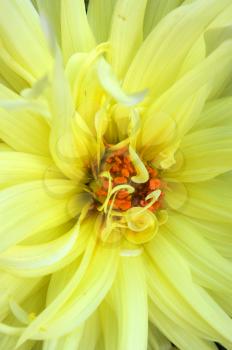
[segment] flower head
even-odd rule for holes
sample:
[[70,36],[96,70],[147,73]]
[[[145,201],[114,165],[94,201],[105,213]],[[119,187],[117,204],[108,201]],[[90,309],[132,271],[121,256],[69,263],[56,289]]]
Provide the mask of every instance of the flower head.
[[232,305],[230,300],[232,283],[231,188],[232,153],[231,95],[232,63],[232,0],[155,1],[145,0],[90,0],[86,11],[84,0],[1,0],[0,5],[0,34],[1,38],[0,65],[0,261],[1,299],[0,348],[4,349],[83,350],[156,350],[177,348],[181,350],[216,350],[215,341],[228,349],[232,349]]

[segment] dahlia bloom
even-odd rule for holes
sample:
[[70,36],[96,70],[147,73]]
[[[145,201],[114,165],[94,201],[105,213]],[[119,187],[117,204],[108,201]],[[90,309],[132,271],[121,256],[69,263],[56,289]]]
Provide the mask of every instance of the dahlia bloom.
[[216,350],[216,343],[232,350],[232,260],[231,208],[232,198],[232,0],[90,0],[86,12],[84,0],[0,0],[0,7],[0,237],[0,349],[7,350],[164,350]]

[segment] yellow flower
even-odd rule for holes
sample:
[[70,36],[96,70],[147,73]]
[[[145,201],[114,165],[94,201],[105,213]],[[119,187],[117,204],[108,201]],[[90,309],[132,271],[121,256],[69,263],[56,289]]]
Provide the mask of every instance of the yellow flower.
[[86,14],[84,0],[0,0],[0,7],[0,237],[0,350],[40,350],[156,350],[177,348],[181,350],[216,350],[215,341],[232,350],[232,260],[231,210],[232,198],[232,84],[232,0],[90,0]]

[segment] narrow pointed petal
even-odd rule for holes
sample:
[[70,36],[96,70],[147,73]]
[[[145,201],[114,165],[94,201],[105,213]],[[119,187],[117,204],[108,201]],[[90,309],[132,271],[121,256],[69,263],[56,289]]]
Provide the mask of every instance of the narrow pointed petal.
[[[0,31],[2,51],[1,52],[8,54],[12,61],[12,64],[18,65],[22,69],[15,72],[31,84],[36,78],[40,78],[44,73],[48,71],[51,64],[51,59],[47,45],[40,26],[39,16],[35,9],[29,0],[17,1],[19,0],[15,0],[11,1],[1,1],[0,8],[0,20],[1,24]],[[30,43],[25,51],[24,43]],[[16,36],[14,28],[18,28],[18,32]],[[11,64],[10,68],[14,71],[14,68]],[[9,23],[14,23],[14,26],[10,26]],[[2,58],[7,59],[4,56]]]
[[117,350],[118,338],[118,334],[117,317],[115,311],[112,307],[107,301],[107,296],[106,299],[101,305],[100,308],[100,318],[102,331],[103,335],[105,350]]
[[64,53],[65,60],[67,61],[69,57],[73,54],[77,52],[84,52],[89,51],[93,48],[95,44],[94,40],[93,35],[89,26],[85,9],[85,5],[84,0],[61,0],[61,31],[62,45],[62,49]]
[[[168,90],[157,100],[153,103],[144,116],[144,124],[142,127],[141,144],[147,147],[147,143],[150,142],[151,147],[157,144],[169,144],[181,139],[190,129],[199,118],[205,102],[209,95],[215,94],[220,88],[222,84],[232,73],[231,63],[232,51],[232,43],[229,41],[222,45],[216,50],[205,60],[199,65],[188,73]],[[157,125],[157,128],[151,128],[151,125]],[[212,69],[214,72],[213,81],[212,78]],[[218,66],[218,60],[222,63]]]
[[56,315],[54,318],[46,322],[44,326],[47,330],[47,334],[57,334],[58,329],[60,334],[65,334],[81,324],[96,308],[100,303],[110,288],[114,278],[117,266],[117,261],[118,249],[108,249],[99,247],[96,251],[89,267],[83,279],[80,284],[74,292],[74,293],[67,302],[65,306],[66,310],[65,313]]
[[[9,273],[3,272],[2,270],[0,277],[0,281],[1,285],[0,290],[1,291],[0,296],[0,305],[1,309],[0,314],[0,318],[3,319],[6,317],[9,312],[9,296],[11,296],[16,302],[20,303],[30,295],[30,294],[36,286],[40,281],[40,278],[29,278],[31,279],[17,277]],[[23,288],[26,283],[27,287],[28,288]]]
[[[223,344],[232,342],[231,332],[232,326],[232,321],[228,316],[209,295],[207,292],[193,281],[189,267],[185,259],[181,256],[176,248],[170,244],[164,235],[158,235],[154,241],[148,245],[148,249],[149,255],[157,269],[162,281],[166,282],[170,287],[166,289],[164,297],[167,303],[171,303],[170,296],[170,292],[172,295],[172,299],[175,300],[175,305],[172,309],[176,309],[176,307],[180,307],[179,303],[182,303],[181,309],[182,318],[178,321],[182,322],[184,317],[186,320],[186,327],[189,327],[191,323],[191,332],[198,334],[206,332],[212,341],[216,339]],[[155,293],[155,289],[160,289],[159,286],[155,287],[154,282],[152,282],[152,289]],[[151,298],[157,303],[155,294],[150,294]],[[198,329],[198,333],[195,333],[194,328]],[[156,269],[154,266],[153,270],[155,274]],[[163,302],[160,301],[160,307]]]
[[64,177],[56,167],[51,159],[44,157],[39,156],[26,153],[10,151],[2,151],[0,154],[0,166],[1,170],[0,177],[0,187],[6,187],[17,184],[29,181],[38,180],[49,179],[56,178],[56,179]]
[[[36,154],[45,156],[49,155],[48,138],[50,129],[48,125],[41,115],[33,115],[29,113],[22,110],[15,110],[7,111],[0,107],[0,138],[6,143],[14,149],[18,151]],[[9,91],[9,89],[1,87],[0,96],[9,96],[11,100],[15,99],[15,94]]]
[[10,248],[0,255],[0,267],[5,270],[20,276],[27,276],[32,277],[46,275],[54,272],[62,268],[70,263],[74,260],[84,251],[87,239],[86,233],[80,232],[79,228],[76,224],[69,232],[63,232],[62,236],[46,243],[34,245],[17,245]]
[[162,19],[164,17],[170,12],[180,5],[182,1],[183,0],[168,0],[164,2],[165,1],[159,0],[148,0],[147,3],[146,11],[144,21],[144,35],[145,37],[150,34],[152,30]]
[[59,43],[60,43],[61,39],[61,28],[60,24],[61,18],[61,1],[59,0],[53,0],[52,2],[49,0],[35,0],[36,3],[38,7],[39,13],[46,16],[47,19],[52,27],[53,30]]
[[193,130],[198,130],[210,128],[212,127],[231,126],[232,122],[232,97],[230,96],[228,97],[222,98],[214,100],[211,101],[206,104],[204,109],[202,113]]
[[[174,322],[167,317],[156,305],[150,303],[150,316],[154,323],[157,324],[162,331],[179,349],[184,350],[189,350],[189,346],[191,343],[191,350],[216,350],[218,349],[214,342],[201,339],[195,336],[190,332],[180,327]],[[158,347],[157,350],[161,350]]]
[[199,37],[205,30],[212,20],[222,11],[231,4],[230,0],[220,1],[220,3],[216,0],[208,0],[204,1],[196,1],[192,4],[188,6],[182,6],[172,12],[154,29],[141,46],[130,67],[125,79],[124,86],[127,91],[134,91],[138,89],[149,89],[152,97],[159,95],[175,81],[178,71],[186,55]]
[[[62,271],[55,274],[57,282],[53,281],[52,288],[49,292],[49,298],[50,302],[48,306],[41,314],[31,325],[22,336],[19,343],[23,343],[27,338],[34,338],[45,339],[58,333],[62,336],[72,331],[84,322],[98,306],[111,286],[113,282],[117,268],[118,256],[118,248],[108,249],[105,246],[97,245],[93,256],[93,252],[96,242],[91,236],[79,267],[76,263],[76,269],[67,275],[63,275]],[[87,221],[85,226],[89,233],[93,231],[99,229],[99,223],[92,219]],[[64,288],[62,288],[62,283],[69,278]],[[61,307],[65,309],[64,313],[59,312]],[[39,331],[44,328],[43,332]],[[93,226],[95,222],[96,227]],[[60,276],[63,276],[61,280]]]
[[130,350],[147,350],[147,344],[148,321],[147,298],[147,294],[143,264],[140,257],[123,257],[121,260],[116,280],[110,292],[110,299],[113,299],[110,303],[117,317],[118,323],[118,342],[117,349],[121,350],[125,349]]
[[[3,251],[12,245],[17,243],[29,236],[37,232],[54,227],[70,220],[70,219],[76,212],[75,216],[82,208],[83,202],[79,200],[79,209],[77,203],[73,202],[70,203],[77,188],[68,180],[48,180],[46,181],[37,181],[13,186],[1,191],[0,196],[0,210],[1,220],[0,233],[1,239],[0,250]],[[69,204],[73,206],[69,208]]]
[[164,225],[168,228],[169,232],[165,233],[165,237],[171,242],[186,259],[194,275],[195,280],[203,287],[229,295],[230,294],[232,279],[232,267],[231,262],[221,256],[216,249],[212,247],[209,241],[203,237],[205,228],[196,224],[196,220],[191,220],[181,215],[170,215],[169,221]]
[[111,22],[115,4],[117,0],[91,0],[89,1],[88,10],[88,20],[90,24],[92,31],[94,34],[95,38],[98,43],[103,42],[108,40],[110,34]]
[[182,213],[191,217],[197,218],[214,222],[227,223],[231,223],[232,218],[231,209],[231,201],[232,197],[231,188],[231,181],[230,177],[226,178],[220,177],[219,178],[195,184],[190,183],[185,185],[186,190],[188,195],[182,206],[179,209]]
[[118,0],[116,3],[115,8],[112,19],[112,25],[111,29],[110,42],[112,49],[109,55],[110,60],[112,64],[114,71],[120,79],[126,71],[136,51],[140,45],[142,41],[143,35],[143,21],[146,5],[146,0],[137,0],[136,2],[132,0],[125,1],[123,0]]
[[[195,182],[208,180],[228,171],[232,170],[232,131],[227,127],[214,127],[216,128],[206,129],[192,133],[185,136],[180,146],[180,151],[182,155],[182,165],[177,172],[169,173],[167,171],[167,176],[178,181],[189,182]],[[218,162],[214,162],[216,158]]]
[[[57,165],[66,176],[75,180],[81,180],[86,174],[86,168],[88,167],[89,153],[90,146],[92,141],[90,137],[86,138],[86,132],[83,128],[84,121],[82,119],[76,112],[74,106],[74,102],[71,93],[69,84],[64,74],[60,52],[57,51],[56,60],[54,70],[54,79],[52,89],[52,102],[51,107],[53,120],[50,141],[51,152]],[[75,137],[75,132],[74,128],[78,130],[78,138]]]

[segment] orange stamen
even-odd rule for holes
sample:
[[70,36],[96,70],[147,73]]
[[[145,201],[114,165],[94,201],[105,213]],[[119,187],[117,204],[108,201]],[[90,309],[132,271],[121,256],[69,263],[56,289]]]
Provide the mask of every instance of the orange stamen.
[[[107,204],[112,205],[113,202],[113,209],[118,210],[125,211],[134,206],[138,206],[143,207],[148,206],[151,200],[146,200],[146,198],[152,191],[165,188],[165,184],[162,182],[158,176],[158,171],[149,165],[146,166],[149,174],[149,180],[145,183],[140,184],[132,182],[131,177],[137,173],[132,162],[129,155],[128,149],[124,148],[113,152],[109,154],[105,159],[106,167],[102,170],[108,170],[110,173],[112,181],[112,188],[119,185],[127,184],[134,187],[134,191],[131,195],[128,191],[123,189],[117,192],[116,196],[113,201],[112,197]],[[100,187],[95,193],[101,204],[108,193],[109,187],[109,180],[102,178],[100,182]],[[153,204],[149,208],[150,211],[154,212],[160,208],[162,208],[163,198],[163,192],[161,192],[159,199]]]
[[118,185],[119,184],[123,184],[127,183],[127,179],[126,178],[121,176],[122,177],[115,177],[113,181],[114,183],[114,184]]
[[159,179],[155,179],[153,178],[149,180],[149,187],[151,190],[155,190],[160,188],[161,182]]

